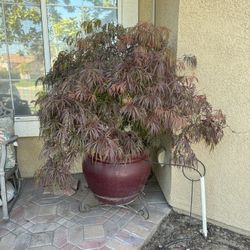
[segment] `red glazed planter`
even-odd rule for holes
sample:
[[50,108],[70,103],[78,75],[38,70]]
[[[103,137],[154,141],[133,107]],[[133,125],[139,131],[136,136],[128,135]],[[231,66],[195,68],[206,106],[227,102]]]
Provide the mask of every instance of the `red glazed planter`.
[[83,161],[83,172],[89,187],[93,192],[98,199],[103,203],[108,204],[114,204],[118,205],[123,204],[127,204],[135,200],[139,193],[142,191],[150,173],[150,166],[147,160],[149,159],[145,156],[144,156],[133,159],[127,163],[122,162],[118,163],[107,162],[93,160],[87,156],[87,159]]

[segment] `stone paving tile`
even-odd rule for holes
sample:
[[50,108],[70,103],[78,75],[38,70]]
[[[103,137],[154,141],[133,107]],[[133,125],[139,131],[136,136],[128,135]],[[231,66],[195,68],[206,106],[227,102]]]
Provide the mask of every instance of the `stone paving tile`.
[[116,223],[121,220],[121,215],[120,217],[117,213],[115,214],[111,217],[108,219]]
[[118,226],[121,228],[123,227],[132,220],[134,220],[132,219],[136,216],[135,215],[133,212],[127,211],[127,213],[122,216],[120,220],[117,221]]
[[127,244],[127,243],[121,241],[117,239],[112,239],[104,246],[106,246],[112,249],[113,250],[134,250],[138,249],[138,248]]
[[106,246],[102,246],[104,247],[100,248],[100,250],[114,250],[111,248]]
[[73,245],[79,244],[84,241],[84,230],[82,226],[78,225],[74,226],[72,226],[72,227],[68,229],[68,238],[69,236],[68,241],[73,244],[75,244]]
[[97,216],[83,217],[76,215],[78,216],[74,216],[71,220],[71,221],[76,223],[79,224],[84,225],[103,224],[106,220],[107,222],[107,218],[103,216]]
[[4,228],[0,228],[0,237],[2,237],[6,235],[10,232],[8,229]]
[[29,220],[37,216],[39,212],[40,207],[37,205],[30,203],[32,204],[29,204],[26,208],[25,206],[24,213],[24,218],[28,220]]
[[73,200],[69,202],[70,207],[69,205],[70,212],[71,211],[75,214],[80,214],[80,209],[79,211],[80,206],[80,202],[76,200]]
[[57,250],[59,249],[53,246],[50,246],[46,245],[48,246],[34,247],[29,248],[29,250]]
[[100,207],[96,207],[98,208],[91,208],[90,211],[82,212],[81,211],[78,215],[82,217],[97,216],[105,215],[105,217],[107,217],[106,214],[106,210]]
[[40,206],[39,211],[39,216],[55,215],[56,214],[57,206],[55,205],[48,205],[44,206]]
[[138,215],[136,215],[133,219],[132,221],[136,224],[143,227],[149,229],[147,230],[151,230],[155,228],[156,226],[157,228],[157,224],[154,223],[148,220],[145,220],[142,216]]
[[88,191],[86,190],[82,191],[80,191],[73,195],[72,198],[77,199],[75,200],[81,201],[85,199],[86,199],[87,195],[88,195]]
[[166,200],[162,192],[160,191],[155,191],[151,192],[147,192],[145,195],[145,197],[144,197],[147,202],[147,203],[151,204],[149,203],[153,203],[166,202]]
[[12,233],[16,234],[14,235],[19,235],[25,233],[29,233],[26,229],[21,226],[17,226],[19,227],[15,227],[17,228],[13,230]]
[[53,245],[59,248],[60,248],[67,243],[68,237],[68,231],[65,227],[61,226],[62,227],[57,228],[54,233],[54,236]]
[[130,245],[135,247],[139,247],[143,245],[144,241],[144,239],[125,230],[121,230],[115,237],[121,241],[126,243]]
[[105,234],[104,230],[103,225],[87,225],[85,226],[84,227],[84,239],[88,240],[89,239],[104,238]]
[[117,213],[118,216],[122,217],[126,215],[127,213],[128,215],[128,211],[125,209],[120,209]]
[[0,223],[0,229],[5,228],[3,229],[8,229],[10,231],[14,230],[17,226],[18,225],[10,221],[5,222],[7,221],[3,221],[1,222]]
[[28,222],[24,224],[21,226],[25,229],[28,229],[35,224],[31,223],[33,222]]
[[153,206],[160,210],[162,212],[166,214],[166,216],[169,212],[170,214],[171,209],[169,205],[167,205],[169,204],[165,202],[163,203],[155,203]]
[[38,247],[43,246],[52,245],[53,233],[54,232],[42,232],[38,233],[32,234],[30,245],[32,247]]
[[56,222],[61,225],[62,225],[66,222],[68,221],[68,220],[62,217]]
[[21,226],[27,223],[28,222],[30,221],[26,220],[23,216],[23,218],[21,218],[16,221],[13,221],[20,226]]
[[22,234],[17,235],[17,237],[15,241],[15,246],[14,250],[24,250],[28,248],[30,244],[31,238],[31,234],[25,233],[20,233]]
[[35,224],[28,229],[30,232],[35,233],[45,232],[49,231],[53,231],[59,227],[60,225],[56,223],[42,223],[40,224]]
[[58,222],[62,217],[58,215],[54,214],[56,215],[51,215],[39,216],[36,217],[32,219],[31,218],[31,222],[36,223],[58,223]]
[[75,225],[76,225],[78,224],[71,221],[66,220],[62,225],[67,228],[69,228]]
[[103,224],[104,231],[105,233],[105,237],[107,237],[112,238],[120,229],[120,228],[116,223],[109,220],[107,221]]
[[110,208],[107,210],[106,211],[104,214],[105,217],[109,218],[116,214],[117,212],[118,214],[118,210],[115,210],[111,208]]
[[0,249],[3,250],[1,249],[6,250],[10,250],[14,249],[15,245],[16,235],[12,233],[7,234],[5,237],[3,237],[1,238],[0,243]]
[[40,205],[46,205],[57,204],[64,200],[65,198],[64,196],[60,195],[54,195],[50,193],[46,194],[44,194],[38,195],[34,197],[33,197],[32,201],[37,204]]
[[71,250],[82,250],[80,248],[76,246],[77,247],[75,247]]
[[156,207],[156,206],[149,205],[148,208],[149,213],[149,217],[148,221],[152,221],[151,222],[159,224],[162,220],[168,213],[164,212],[166,213],[162,212],[162,210],[161,209]]
[[30,193],[24,193],[26,194],[22,193],[20,197],[16,202],[17,207],[18,206],[22,206],[27,204],[28,203],[32,200],[34,196],[33,196],[32,192]]
[[76,215],[71,209],[71,206],[69,201],[64,201],[60,203],[57,206],[57,214],[64,218],[69,219],[70,219]]
[[84,199],[81,200],[84,202],[84,203],[89,205],[92,206],[98,205],[99,203],[95,196],[94,195],[90,190]]
[[[76,249],[76,247],[75,245],[68,243],[67,243],[61,247],[60,248],[60,249],[65,250],[71,250]],[[79,250],[80,248],[77,247]]]
[[25,210],[23,206],[19,206],[14,208],[13,209],[11,213],[11,221],[17,222],[17,223],[23,220],[24,218],[24,216]]
[[[157,226],[161,221],[170,211],[168,204],[163,200],[158,188],[158,185],[155,179],[151,179],[146,189],[146,195],[145,199],[149,201],[148,207],[150,215],[149,221],[127,209],[107,205],[103,206],[92,207],[90,211],[80,213],[79,208],[80,201],[84,200],[84,204],[94,206],[99,203],[89,189],[84,188],[84,183],[82,182],[81,186],[82,191],[79,190],[76,195],[70,197],[59,195],[45,194],[42,189],[32,188],[32,183],[25,185],[29,190],[24,189],[11,214],[11,220],[7,223],[0,222],[0,250],[4,249],[9,250],[13,249],[20,250],[24,249],[51,250],[59,249],[72,250],[76,250],[89,249],[96,250],[100,249],[105,250],[131,250],[139,249],[142,243],[156,230]],[[135,208],[142,208],[142,203],[138,200],[131,205]]]
[[81,248],[82,249],[99,249],[104,246],[104,245],[106,242],[106,240],[104,239],[97,239],[93,240],[86,240],[79,244],[77,246]]
[[138,225],[132,221],[130,221],[126,226],[124,229],[129,232],[135,234],[144,239],[145,239],[149,236],[151,231],[146,228],[143,227]]

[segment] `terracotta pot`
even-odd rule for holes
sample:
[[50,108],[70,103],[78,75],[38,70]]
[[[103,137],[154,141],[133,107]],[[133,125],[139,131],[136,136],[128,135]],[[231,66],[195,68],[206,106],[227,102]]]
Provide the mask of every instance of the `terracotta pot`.
[[89,187],[100,201],[107,204],[126,204],[131,202],[136,199],[139,193],[142,191],[150,173],[150,167],[147,156],[143,156],[131,160],[129,163],[120,162],[116,163],[99,161],[93,160],[89,157],[83,161],[83,172]]

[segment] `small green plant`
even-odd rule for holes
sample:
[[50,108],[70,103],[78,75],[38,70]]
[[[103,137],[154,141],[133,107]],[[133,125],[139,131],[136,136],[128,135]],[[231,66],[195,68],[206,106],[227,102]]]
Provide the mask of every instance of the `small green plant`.
[[102,27],[98,21],[92,22],[84,23],[82,32],[78,32],[75,39],[68,39],[73,49],[60,52],[51,70],[43,80],[43,84],[46,88],[46,92],[38,98],[37,103],[40,108],[39,114],[41,125],[41,134],[45,141],[43,150],[46,161],[37,174],[42,185],[51,185],[56,182],[61,188],[69,185],[71,178],[70,169],[74,160],[83,153],[95,159],[107,160],[130,159],[153,147],[164,134],[169,133],[173,136],[173,162],[180,164],[191,164],[197,159],[190,145],[204,140],[212,149],[221,140],[226,119],[220,110],[214,111],[204,95],[197,95],[195,84],[197,79],[193,76],[180,76],[176,72],[184,69],[188,66],[195,66],[197,60],[193,57],[187,57],[177,63],[168,44],[169,32],[167,28],[157,27],[147,23],[141,23],[131,28],[126,29],[119,25],[107,24]]

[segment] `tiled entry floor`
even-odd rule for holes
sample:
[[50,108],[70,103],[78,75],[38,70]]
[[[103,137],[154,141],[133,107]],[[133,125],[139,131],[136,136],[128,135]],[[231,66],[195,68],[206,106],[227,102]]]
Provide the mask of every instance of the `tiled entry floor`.
[[62,195],[53,195],[45,193],[34,185],[33,179],[25,179],[23,185],[23,191],[11,213],[10,221],[6,223],[0,220],[0,250],[14,250],[33,249],[42,250],[63,249],[67,250],[74,249],[100,249],[104,250],[113,249],[121,250],[138,249],[147,241],[154,232],[161,221],[171,210],[168,206],[154,176],[149,180],[145,188],[145,199],[148,204],[148,208],[150,215],[149,219],[147,220],[126,209],[115,207],[98,207],[92,208],[90,212],[80,213],[79,208],[80,200],[87,204],[92,204],[97,203],[91,191],[86,186],[85,180],[82,179],[81,175],[76,175],[81,181],[80,188],[76,194],[70,197]]

